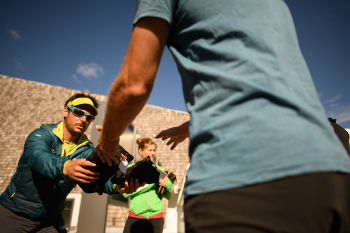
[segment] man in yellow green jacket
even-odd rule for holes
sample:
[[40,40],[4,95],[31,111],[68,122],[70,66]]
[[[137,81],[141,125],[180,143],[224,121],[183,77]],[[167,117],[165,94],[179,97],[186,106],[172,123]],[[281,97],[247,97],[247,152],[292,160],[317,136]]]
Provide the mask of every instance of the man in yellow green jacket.
[[[63,218],[61,213],[64,208],[65,200],[67,196],[76,185],[76,182],[86,183],[90,183],[99,178],[99,172],[87,169],[95,166],[95,164],[85,160],[95,148],[84,133],[95,118],[98,113],[97,109],[99,105],[96,99],[89,95],[78,93],[69,98],[66,102],[62,113],[64,120],[55,124],[43,124],[39,128],[34,130],[26,139],[23,152],[19,160],[17,169],[5,191],[0,195],[0,232],[10,233],[15,232],[67,232]],[[104,192],[110,194],[116,193],[111,182],[107,181]]]

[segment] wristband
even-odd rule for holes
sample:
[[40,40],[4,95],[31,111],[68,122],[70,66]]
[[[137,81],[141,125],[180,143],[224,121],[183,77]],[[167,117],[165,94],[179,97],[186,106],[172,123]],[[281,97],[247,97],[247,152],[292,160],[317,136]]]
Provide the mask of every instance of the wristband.
[[66,177],[65,171],[65,167],[67,163],[67,162],[71,162],[71,160],[67,160],[64,164],[63,169],[63,175],[65,175]]
[[122,192],[117,184],[114,184],[113,187],[114,190],[120,193],[122,193]]

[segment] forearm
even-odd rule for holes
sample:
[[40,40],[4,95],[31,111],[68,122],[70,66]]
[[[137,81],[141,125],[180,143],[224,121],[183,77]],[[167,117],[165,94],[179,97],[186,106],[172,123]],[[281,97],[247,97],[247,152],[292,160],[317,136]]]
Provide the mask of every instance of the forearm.
[[172,188],[173,184],[169,179],[166,183],[165,187],[164,185],[165,191],[164,197],[169,200],[171,198],[171,194],[169,190]]
[[168,200],[171,198],[171,194],[168,189],[167,191],[166,189],[164,197],[165,198]]
[[[45,132],[37,130],[31,133],[28,137],[25,143],[23,156],[25,160],[29,167],[47,178],[57,180],[64,180],[67,178],[63,174],[63,169],[64,163],[69,159],[66,157],[60,157],[54,154],[52,154],[50,146],[47,146],[51,143],[43,139]],[[37,134],[43,135],[39,137],[35,136]]]
[[[40,154],[34,153],[32,155],[27,157],[27,161],[29,166],[34,170],[42,175],[47,178],[59,181],[60,180],[65,180],[67,179],[65,175],[63,173],[63,167],[65,163],[68,159],[65,157],[56,157],[48,153],[47,153],[42,156],[37,156]],[[43,156],[47,156],[46,158]]]
[[102,135],[102,141],[117,142],[119,137],[124,131],[129,124],[133,121],[146,103],[151,93],[167,37],[168,27],[167,22],[157,19],[146,18],[141,20],[136,24],[132,34],[124,62],[120,73],[112,85],[109,94]]
[[103,141],[113,142],[117,142],[119,138],[128,126],[136,117],[142,109],[146,103],[152,90],[153,84],[147,89],[139,90],[143,88],[134,87],[134,88],[127,84],[125,80],[129,78],[127,72],[123,71],[117,78],[113,83],[108,97],[107,107],[103,126],[102,137]]
[[169,179],[168,179],[164,186],[164,187],[166,190],[170,190],[172,188],[173,184]]
[[188,121],[184,123],[178,127],[178,131],[180,135],[184,135],[182,136],[187,138],[188,136],[189,138],[189,121]]
[[123,195],[125,198],[132,197],[139,195],[139,194],[147,192],[155,186],[154,184],[147,184],[143,186],[138,189],[138,191],[136,191],[130,194],[127,194],[123,193]]

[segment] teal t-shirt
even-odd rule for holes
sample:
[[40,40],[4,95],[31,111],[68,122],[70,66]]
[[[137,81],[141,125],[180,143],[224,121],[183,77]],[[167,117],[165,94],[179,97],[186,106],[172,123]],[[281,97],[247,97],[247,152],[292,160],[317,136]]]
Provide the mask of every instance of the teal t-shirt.
[[307,173],[335,171],[350,173],[350,161],[330,125],[317,95],[312,79],[300,50],[292,18],[285,1],[278,0],[138,0],[134,24],[142,17],[157,17],[166,20],[169,24],[170,30],[167,45],[173,56],[181,76],[186,106],[191,116],[190,127],[190,148],[191,166],[187,173],[185,195],[192,195],[255,184]]

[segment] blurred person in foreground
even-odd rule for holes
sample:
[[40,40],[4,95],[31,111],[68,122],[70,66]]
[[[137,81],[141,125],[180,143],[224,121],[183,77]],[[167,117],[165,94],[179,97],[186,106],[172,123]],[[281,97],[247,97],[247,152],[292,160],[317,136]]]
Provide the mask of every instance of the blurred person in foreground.
[[[76,185],[76,182],[86,183],[90,183],[99,178],[99,172],[90,170],[95,164],[85,160],[91,153],[95,149],[93,145],[84,133],[88,128],[98,113],[97,109],[100,105],[95,98],[89,95],[82,93],[77,93],[69,98],[65,104],[62,113],[64,120],[54,124],[44,124],[30,134],[26,139],[23,152],[19,160],[17,169],[5,191],[0,195],[0,232],[8,233],[27,232],[38,232],[42,233],[51,232],[67,232],[64,220],[61,213],[65,206],[65,201],[67,196]],[[112,194],[119,192],[133,192],[135,189],[131,186],[124,189],[114,186],[109,180],[105,186],[105,193]]]
[[[124,233],[133,233],[137,232],[150,233],[162,233],[164,225],[163,206],[162,199],[158,195],[157,191],[158,191],[156,184],[152,183],[153,184],[146,184],[140,187],[137,191],[130,194],[122,194],[126,198],[130,197],[129,215],[124,228]],[[156,155],[156,151],[157,147],[156,143],[149,138],[137,138],[138,150],[142,160],[149,156],[152,162]],[[160,179],[158,185],[165,188],[165,193],[164,197],[169,200],[172,194],[168,191],[172,188],[172,182],[166,176],[164,179]],[[159,169],[165,173],[165,169],[157,165],[157,169]],[[131,167],[135,164],[129,164],[128,167]]]
[[[191,160],[191,165],[187,173],[184,195],[185,201],[184,207],[186,232],[296,232],[301,233],[350,232],[349,210],[350,160],[327,120],[308,69],[300,50],[292,18],[286,3],[281,0],[217,0],[138,0],[132,33],[125,59],[120,72],[110,89],[101,142],[102,158],[109,163],[116,159],[119,137],[142,109],[151,93],[164,48],[167,45],[177,65],[182,81],[186,107],[191,116],[190,122],[183,124],[179,131],[187,131],[190,139],[189,153]],[[156,137],[178,137],[161,134]]]

